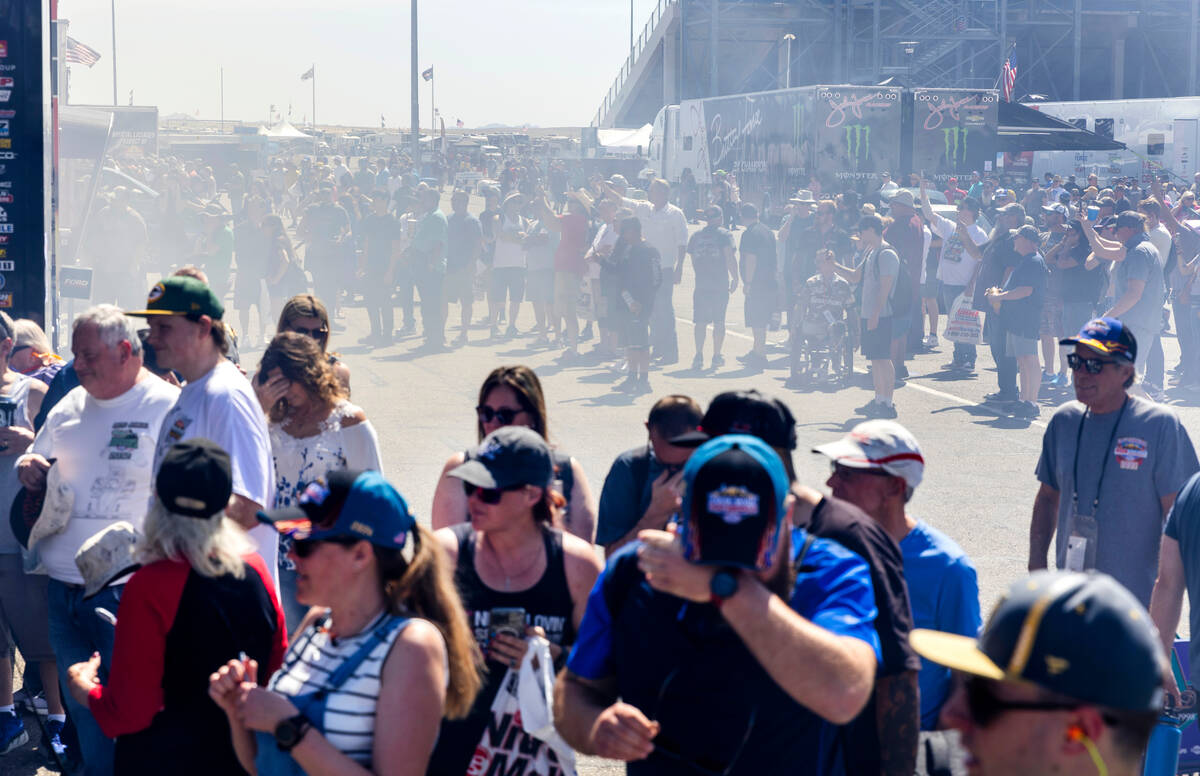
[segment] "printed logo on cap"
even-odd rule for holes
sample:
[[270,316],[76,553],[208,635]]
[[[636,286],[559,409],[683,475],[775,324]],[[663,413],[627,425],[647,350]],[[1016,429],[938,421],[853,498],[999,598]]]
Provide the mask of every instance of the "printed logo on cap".
[[499,453],[503,450],[503,445],[497,440],[493,438],[487,444],[479,450],[476,456],[477,458],[490,461]]
[[711,491],[707,494],[707,511],[712,514],[720,516],[726,524],[733,525],[739,524],[748,518],[756,516],[760,513],[759,506],[759,496],[751,492],[743,486],[732,486],[723,484],[718,489]]
[[150,291],[148,297],[148,302],[153,303],[161,299],[165,292],[165,286],[160,282],[155,285]]
[[305,489],[298,499],[299,503],[321,505],[329,495],[329,490],[321,482],[311,482]]

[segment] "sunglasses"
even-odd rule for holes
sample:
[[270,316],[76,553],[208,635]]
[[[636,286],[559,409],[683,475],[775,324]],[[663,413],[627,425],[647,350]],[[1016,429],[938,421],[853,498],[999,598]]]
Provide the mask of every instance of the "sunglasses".
[[306,558],[316,551],[319,544],[324,543],[337,544],[344,547],[350,547],[363,540],[353,537],[332,537],[323,539],[295,539],[292,543],[292,548],[298,558]]
[[328,329],[323,327],[311,329],[293,325],[288,328],[295,333],[305,335],[317,340],[323,340],[327,338],[329,332]]
[[974,723],[983,728],[990,724],[1006,711],[1068,711],[1078,709],[1082,704],[1070,702],[1026,701],[1011,701],[998,698],[989,687],[989,681],[978,677],[967,677],[963,679],[968,711]]
[[513,408],[507,407],[495,408],[485,405],[480,405],[475,408],[478,418],[481,423],[490,423],[494,420],[498,420],[503,425],[511,425],[517,416],[526,410],[522,408]]
[[1088,374],[1095,375],[1100,374],[1106,364],[1114,364],[1118,361],[1093,358],[1084,358],[1072,353],[1067,355],[1067,360],[1069,368],[1073,371],[1077,371],[1082,367]]
[[495,505],[499,503],[502,498],[504,493],[522,489],[526,486],[523,484],[512,485],[504,488],[482,488],[463,481],[464,491],[468,499],[474,495],[483,503],[489,505]]

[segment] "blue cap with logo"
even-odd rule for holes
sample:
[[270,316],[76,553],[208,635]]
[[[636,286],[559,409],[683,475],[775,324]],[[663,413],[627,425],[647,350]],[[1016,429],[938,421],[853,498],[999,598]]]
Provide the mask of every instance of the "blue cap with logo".
[[257,513],[259,521],[274,526],[280,533],[293,539],[317,541],[334,538],[359,538],[384,548],[404,549],[409,535],[416,529],[416,521],[400,493],[377,471],[338,470],[329,473],[323,481],[309,483],[295,505]]
[[1087,322],[1075,337],[1060,340],[1060,345],[1083,345],[1099,352],[1124,359],[1131,363],[1136,362],[1137,342],[1133,332],[1129,330],[1121,320],[1109,317],[1100,317]]
[[695,563],[761,570],[770,566],[778,543],[784,517],[784,502],[790,485],[784,466],[776,452],[758,437],[745,434],[728,434],[716,438],[700,446],[688,460],[683,471],[685,490],[682,498],[680,535],[684,544],[686,557]]

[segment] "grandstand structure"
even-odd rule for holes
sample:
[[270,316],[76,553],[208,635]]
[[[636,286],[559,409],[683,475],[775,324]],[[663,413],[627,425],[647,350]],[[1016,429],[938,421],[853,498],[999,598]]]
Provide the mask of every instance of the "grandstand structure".
[[909,86],[991,88],[997,85],[1003,63],[1012,51],[1019,70],[1012,99],[1081,100],[1168,97],[1197,94],[1197,29],[1200,0],[655,0],[656,4],[590,124],[597,127],[637,127],[651,121],[661,106],[689,99],[823,83],[877,84],[886,81]]

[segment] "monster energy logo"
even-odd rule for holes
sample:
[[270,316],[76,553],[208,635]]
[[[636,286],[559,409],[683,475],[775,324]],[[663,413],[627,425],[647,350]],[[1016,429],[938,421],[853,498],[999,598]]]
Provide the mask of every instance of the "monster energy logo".
[[792,145],[797,148],[801,147],[803,136],[803,116],[804,110],[802,105],[797,104],[792,107],[793,130]]
[[869,158],[870,150],[870,126],[856,124],[844,126],[848,158],[856,162],[863,161]]
[[967,157],[968,129],[964,127],[942,129],[944,141],[944,146],[946,159],[952,164],[965,162]]

